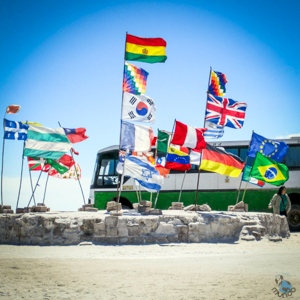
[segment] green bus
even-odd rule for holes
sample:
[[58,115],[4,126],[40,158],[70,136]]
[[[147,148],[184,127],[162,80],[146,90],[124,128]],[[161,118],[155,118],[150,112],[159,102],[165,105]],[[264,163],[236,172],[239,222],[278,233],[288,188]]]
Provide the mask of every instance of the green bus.
[[[271,212],[268,208],[269,202],[273,195],[278,191],[278,187],[267,183],[262,187],[241,181],[241,177],[235,178],[201,170],[200,172],[197,204],[208,204],[212,210],[221,211],[227,211],[229,205],[234,205],[237,201],[241,201],[244,195],[244,202],[248,204],[249,211],[260,212]],[[90,189],[89,203],[92,203],[97,209],[106,209],[107,202],[116,200],[118,195],[118,185],[119,177],[116,169],[119,159],[119,145],[114,145],[98,151]],[[157,200],[156,208],[163,209],[168,209],[172,204],[172,202],[177,202],[180,194],[180,202],[187,206],[195,203],[197,190],[198,170],[198,166],[193,165],[191,169],[186,173],[178,171],[172,170],[165,180]],[[287,191],[292,203],[292,209],[288,216],[288,219],[291,230],[300,230],[300,137],[281,140],[290,146],[283,162],[289,169],[289,179],[285,184]],[[123,208],[133,209],[133,203],[137,203],[140,194],[142,199],[154,202],[157,193],[150,193],[142,188],[135,185],[134,179],[125,176],[123,181],[120,199],[119,200]],[[241,159],[245,161],[248,151],[249,145],[249,141],[240,141],[232,142],[221,141],[219,142],[210,142],[211,145],[224,148],[228,152],[238,155]],[[247,165],[251,165],[254,159],[247,157]],[[156,155],[164,159],[166,154],[158,152]]]

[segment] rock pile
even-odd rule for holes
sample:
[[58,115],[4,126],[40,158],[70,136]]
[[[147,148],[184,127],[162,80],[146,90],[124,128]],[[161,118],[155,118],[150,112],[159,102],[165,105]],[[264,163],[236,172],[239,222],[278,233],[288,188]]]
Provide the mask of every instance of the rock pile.
[[98,209],[93,207],[93,204],[83,204],[85,205],[81,205],[83,206],[77,210],[80,211],[94,212],[97,212],[98,210]]
[[0,214],[14,214],[14,211],[12,210],[10,205],[0,205]]
[[240,202],[235,205],[228,206],[228,211],[239,212],[248,212],[248,204],[247,204],[242,201]]
[[178,210],[165,210],[162,215],[142,215],[133,210],[126,210],[127,215],[119,216],[108,215],[106,211],[90,212],[86,211],[57,213],[53,212],[51,214],[43,213],[5,214],[0,215],[0,244],[45,245],[72,245],[84,242],[91,242],[101,244],[135,244],[158,243],[191,242],[195,243],[215,241],[219,242],[236,241],[258,241],[262,239],[268,239],[273,242],[289,237],[290,233],[286,217],[267,213],[203,212],[197,212]]

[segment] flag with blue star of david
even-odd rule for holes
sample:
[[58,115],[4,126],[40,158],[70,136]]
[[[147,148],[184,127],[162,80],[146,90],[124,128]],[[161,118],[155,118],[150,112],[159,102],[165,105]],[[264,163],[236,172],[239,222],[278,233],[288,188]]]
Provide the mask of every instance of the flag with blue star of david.
[[125,160],[124,169],[124,176],[128,176],[133,178],[140,183],[140,185],[144,187],[147,191],[152,192],[156,192],[160,190],[164,182],[164,177],[160,175],[159,171],[157,171],[153,165],[148,161],[146,157],[139,157],[131,155],[127,155]]
[[268,139],[253,132],[252,139],[250,145],[249,151],[248,152],[248,156],[251,157],[255,158],[256,154],[256,152],[258,152],[265,156],[265,157],[270,158],[278,162],[282,162],[283,159],[286,154],[289,147],[286,143]]

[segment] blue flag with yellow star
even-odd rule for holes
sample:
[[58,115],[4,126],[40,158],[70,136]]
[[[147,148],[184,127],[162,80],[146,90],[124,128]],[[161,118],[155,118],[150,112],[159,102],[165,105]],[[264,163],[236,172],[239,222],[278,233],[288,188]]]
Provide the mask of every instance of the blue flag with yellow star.
[[250,145],[249,151],[248,152],[248,156],[251,157],[255,158],[257,152],[261,153],[263,155],[268,158],[270,158],[278,162],[282,162],[283,159],[286,154],[289,147],[286,143],[268,139],[253,132],[252,139]]

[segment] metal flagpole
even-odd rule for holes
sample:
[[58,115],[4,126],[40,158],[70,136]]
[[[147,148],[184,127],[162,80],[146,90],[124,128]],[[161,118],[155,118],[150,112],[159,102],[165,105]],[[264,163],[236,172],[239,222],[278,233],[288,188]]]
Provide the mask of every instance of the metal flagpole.
[[[127,37],[127,30],[126,33],[125,43],[124,50],[124,59],[123,72],[122,89],[122,99],[121,110],[120,127],[119,147],[119,151],[118,155],[120,155],[121,142],[122,136],[122,123],[123,107],[124,95],[123,86],[125,67],[126,47]],[[122,173],[121,180],[120,178],[120,174],[118,174],[118,178],[117,193],[117,205],[119,204],[119,200],[121,192],[122,191],[118,191],[121,189],[122,183],[124,177]],[[124,159],[123,172],[124,174],[125,161]],[[125,158],[126,160],[126,155]]]
[[[82,187],[80,181],[80,179],[77,172],[76,163],[74,159],[73,154],[70,148],[70,153],[74,162],[74,166],[76,175],[76,177],[78,181],[81,191],[84,203],[85,205],[85,199]],[[58,123],[60,127],[62,127],[59,121]]]
[[180,192],[178,202],[180,202],[182,192],[183,186],[185,179],[187,171],[187,169],[184,174],[183,180],[182,183]]
[[33,198],[35,206],[36,204],[36,203],[34,195],[33,188],[32,180],[31,171],[29,167],[29,173],[30,177],[29,175],[30,179],[31,187]]
[[[238,195],[237,197],[236,204],[238,203],[240,192],[242,181],[243,175],[242,175],[239,187]],[[254,130],[252,130],[252,135],[251,139],[249,143],[248,150],[247,154],[248,154],[250,147],[252,141]],[[248,155],[246,157],[244,169],[245,171],[246,162],[247,164]],[[247,188],[247,185],[250,179],[250,176],[249,176],[245,189]],[[244,200],[244,195],[243,198]]]
[[47,173],[47,177],[45,187],[44,195],[43,200],[43,205],[45,201],[45,198],[47,186],[48,181],[49,177],[49,173]]
[[5,122],[6,110],[4,115],[3,122],[3,143],[2,154],[2,158],[1,175],[1,204],[3,207],[3,171],[4,159],[4,155],[5,139]]
[[16,212],[18,207],[20,195],[22,183],[23,171],[24,157],[25,141],[24,141],[23,145],[22,158],[21,173],[20,178],[20,182],[18,195],[16,207]]
[[[176,120],[175,118],[173,127],[172,131],[171,136],[169,139],[167,147],[167,151],[169,150],[169,147],[171,143],[172,137],[173,139],[175,124],[176,124]],[[159,192],[158,190],[157,195],[155,201],[154,210],[156,207],[156,206],[160,190]],[[167,152],[166,156],[166,160],[165,164],[167,162],[168,152]],[[165,167],[163,168],[163,172],[162,176],[164,176],[164,173]]]
[[42,169],[41,171],[38,178],[37,182],[33,191],[32,195],[28,204],[27,207],[28,208],[30,204],[32,199],[34,196],[35,191],[37,186],[38,186],[38,183],[40,179],[42,173]]
[[[196,210],[198,199],[199,186],[200,178],[200,168],[202,160],[203,153],[203,149],[202,148],[201,153],[200,162],[198,172],[197,184],[197,188],[195,200],[195,210]],[[209,92],[209,86],[211,79],[211,75],[212,67],[210,67],[210,73],[208,82],[208,86],[207,93]],[[205,113],[206,115],[207,104],[207,100],[206,98],[206,104]],[[204,115],[204,124],[203,128],[205,128],[205,121],[206,119]]]

